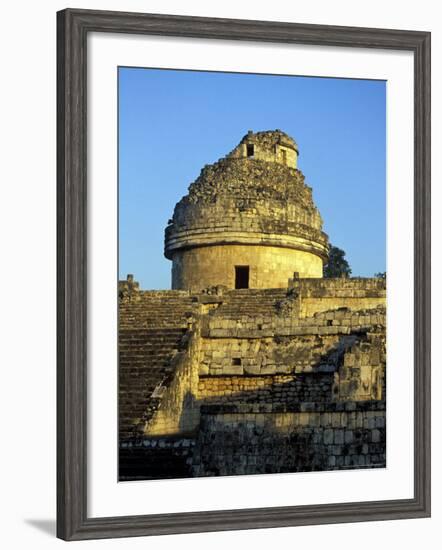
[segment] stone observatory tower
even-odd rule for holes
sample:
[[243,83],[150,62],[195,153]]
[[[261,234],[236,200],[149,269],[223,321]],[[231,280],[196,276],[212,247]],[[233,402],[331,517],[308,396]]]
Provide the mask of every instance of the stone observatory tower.
[[196,181],[190,185],[188,194],[176,204],[173,217],[165,231],[165,256],[172,261],[172,289],[199,291],[210,286],[223,285],[229,288],[287,288],[289,278],[321,278],[324,264],[328,256],[328,237],[322,230],[322,219],[312,199],[312,189],[305,184],[303,175],[297,168],[298,146],[292,138],[280,130],[253,133],[249,131],[234,150],[215,163],[204,167]]

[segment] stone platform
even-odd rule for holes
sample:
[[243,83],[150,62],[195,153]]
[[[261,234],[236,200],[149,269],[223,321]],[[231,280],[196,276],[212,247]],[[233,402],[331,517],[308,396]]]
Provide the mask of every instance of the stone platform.
[[120,283],[119,319],[120,363],[120,480],[245,474],[385,467],[385,376],[386,358],[385,279],[293,279],[287,288],[231,290],[216,286],[198,294],[187,291],[142,291],[132,279]]

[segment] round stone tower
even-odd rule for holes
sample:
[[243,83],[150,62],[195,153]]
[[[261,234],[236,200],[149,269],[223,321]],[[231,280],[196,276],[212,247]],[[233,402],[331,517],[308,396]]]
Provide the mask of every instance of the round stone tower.
[[322,277],[323,263],[328,258],[328,237],[322,230],[322,219],[312,199],[311,188],[305,184],[303,174],[297,169],[298,147],[294,140],[281,130],[254,133],[249,131],[234,150],[214,164],[205,166],[196,180],[189,186],[189,193],[178,202],[165,233],[165,256],[172,261],[172,288],[196,291],[215,285],[224,285],[230,288],[274,288],[287,287],[289,278],[298,277]]

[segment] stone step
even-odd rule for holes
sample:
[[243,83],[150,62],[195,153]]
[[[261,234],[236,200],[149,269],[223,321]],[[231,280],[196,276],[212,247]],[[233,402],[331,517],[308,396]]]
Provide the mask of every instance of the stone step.
[[173,329],[156,327],[149,329],[131,328],[125,329],[120,326],[119,339],[119,425],[120,440],[139,435],[138,426],[142,427],[157,410],[160,400],[151,397],[156,387],[172,377],[172,366],[171,361],[180,346],[181,341],[186,331],[180,328]]

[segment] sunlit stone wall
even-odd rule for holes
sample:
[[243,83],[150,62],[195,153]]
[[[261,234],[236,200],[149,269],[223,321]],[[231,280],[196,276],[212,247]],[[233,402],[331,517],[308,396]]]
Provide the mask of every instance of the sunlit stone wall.
[[215,246],[195,248],[175,253],[173,258],[172,281],[172,289],[201,290],[210,286],[223,285],[229,288],[235,288],[235,266],[249,266],[249,288],[287,288],[289,279],[297,272],[300,277],[318,278],[322,276],[323,263],[320,257],[308,252],[299,250],[264,246],[236,245],[221,245]]

